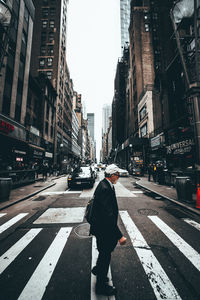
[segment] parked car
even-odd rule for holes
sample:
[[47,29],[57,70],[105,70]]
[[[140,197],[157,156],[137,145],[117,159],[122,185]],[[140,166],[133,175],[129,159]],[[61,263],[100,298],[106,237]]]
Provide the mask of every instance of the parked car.
[[132,173],[131,174],[133,175],[142,176],[142,173],[141,168],[137,167],[133,167],[132,169]]
[[91,166],[93,173],[94,178],[96,179],[97,177],[97,168],[96,170],[95,166]]
[[125,177],[129,176],[129,174],[127,170],[119,168],[119,176],[121,177]]
[[95,177],[94,179],[92,168],[90,167],[81,166],[81,167],[75,169],[68,177],[68,188],[80,186],[86,185],[92,187],[93,187],[95,181]]

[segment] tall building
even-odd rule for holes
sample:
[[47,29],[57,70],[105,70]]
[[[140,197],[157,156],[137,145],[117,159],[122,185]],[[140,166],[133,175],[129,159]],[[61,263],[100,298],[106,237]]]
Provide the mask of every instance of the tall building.
[[[128,31],[130,19],[130,0],[120,0],[120,14],[121,32],[121,47],[123,48],[127,41],[129,44],[129,33]],[[123,53],[123,50],[122,51]]]
[[67,8],[68,0],[34,0],[35,10],[35,19],[33,37],[33,44],[31,60],[31,76],[36,77],[41,73],[45,73],[50,80],[57,93],[56,108],[55,142],[55,157],[54,162],[59,165],[64,161],[68,160],[72,157],[71,146],[72,142],[71,138],[72,126],[72,112],[73,90],[73,84],[70,78],[69,70],[67,65],[66,56],[67,24]]
[[9,41],[6,54],[3,61],[3,65],[1,69],[0,84],[0,139],[1,143],[0,154],[0,169],[3,171],[8,163],[14,170],[18,163],[21,164],[29,163],[28,155],[29,151],[29,146],[26,139],[26,132],[25,123],[27,100],[29,75],[30,59],[32,39],[34,16],[35,9],[31,0],[17,0],[15,1],[7,1],[11,11],[12,15],[9,36]]
[[109,104],[104,104],[102,110],[102,137],[104,133],[106,133],[109,126],[109,117],[111,117],[111,105]]
[[95,140],[94,137],[94,113],[87,113],[88,127],[89,132],[92,139],[94,143]]

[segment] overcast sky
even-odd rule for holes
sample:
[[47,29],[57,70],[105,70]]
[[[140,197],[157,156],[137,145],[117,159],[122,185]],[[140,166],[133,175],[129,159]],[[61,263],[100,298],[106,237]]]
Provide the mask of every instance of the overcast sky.
[[68,11],[68,29],[67,52],[67,59],[71,78],[74,84],[74,90],[83,95],[82,99],[85,103],[87,113],[95,113],[95,137],[97,144],[97,157],[99,160],[99,153],[101,145],[102,111],[103,104],[108,103],[111,105],[114,93],[114,80],[117,62],[118,58],[121,56],[120,33],[120,0],[69,0]]

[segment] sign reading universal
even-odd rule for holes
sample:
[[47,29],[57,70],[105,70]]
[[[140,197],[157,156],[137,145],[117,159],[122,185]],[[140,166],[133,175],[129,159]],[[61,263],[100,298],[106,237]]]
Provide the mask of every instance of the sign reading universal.
[[167,149],[167,154],[182,154],[190,152],[192,150],[192,146],[195,144],[193,139],[186,139],[186,140],[178,142],[166,147]]

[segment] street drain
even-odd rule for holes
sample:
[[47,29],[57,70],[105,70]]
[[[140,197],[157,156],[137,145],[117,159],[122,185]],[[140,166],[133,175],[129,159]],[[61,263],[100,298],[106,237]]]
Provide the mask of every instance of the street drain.
[[146,216],[151,215],[151,216],[154,215],[158,215],[158,212],[152,209],[148,209],[144,208],[145,209],[139,209],[138,212],[140,215],[148,215]]
[[45,197],[44,196],[40,196],[36,198],[32,201],[41,201],[45,199]]

